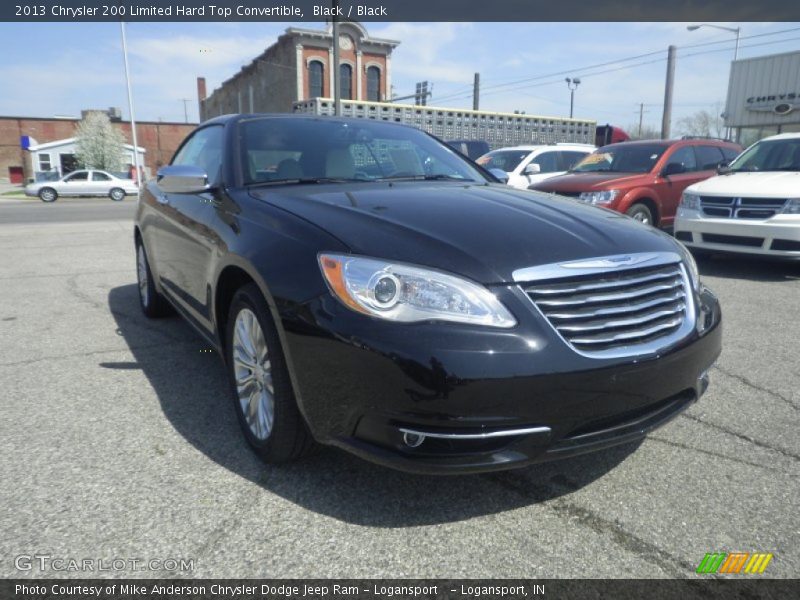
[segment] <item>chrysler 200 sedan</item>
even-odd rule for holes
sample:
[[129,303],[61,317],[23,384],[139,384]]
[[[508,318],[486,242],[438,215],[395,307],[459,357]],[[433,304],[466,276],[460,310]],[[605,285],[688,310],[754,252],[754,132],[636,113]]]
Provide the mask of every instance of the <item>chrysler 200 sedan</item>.
[[556,197],[511,189],[427,133],[394,123],[291,115],[234,115],[202,123],[144,190],[136,213],[135,236],[140,303],[148,318],[179,312],[224,358],[235,410],[247,441],[266,462],[282,462],[302,455],[317,442],[337,446],[374,462],[412,472],[453,473],[506,469],[632,441],[675,416],[702,396],[722,342],[718,299],[699,280],[695,263],[684,247],[665,234],[618,213]]

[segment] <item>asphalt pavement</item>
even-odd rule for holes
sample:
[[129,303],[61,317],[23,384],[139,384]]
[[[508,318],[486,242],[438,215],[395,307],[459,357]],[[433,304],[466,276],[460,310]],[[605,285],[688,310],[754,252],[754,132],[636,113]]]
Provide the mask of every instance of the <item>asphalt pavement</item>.
[[[640,443],[585,456],[500,474],[440,478],[415,476],[384,469],[330,448],[288,466],[266,467],[249,451],[239,431],[219,359],[179,317],[148,322],[138,308],[132,237],[133,201],[86,200],[44,205],[38,201],[0,201],[0,532],[0,577],[87,575],[205,577],[699,577],[694,571],[707,552],[773,552],[765,577],[796,577],[800,571],[800,417],[800,370],[798,366],[800,265],[728,258],[701,261],[704,280],[720,295],[724,314],[724,351],[712,375],[710,391],[684,414]],[[59,558],[190,560],[193,568],[133,572],[128,568],[102,573],[17,569],[35,554]]]

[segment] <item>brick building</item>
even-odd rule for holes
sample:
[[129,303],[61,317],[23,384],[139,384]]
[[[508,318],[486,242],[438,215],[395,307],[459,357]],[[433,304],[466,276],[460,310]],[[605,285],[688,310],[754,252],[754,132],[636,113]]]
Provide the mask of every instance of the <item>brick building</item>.
[[[201,121],[223,114],[249,112],[291,112],[294,103],[317,97],[333,98],[334,78],[330,77],[333,61],[332,26],[324,30],[288,28],[276,42],[207,97],[205,79],[198,78],[198,96]],[[398,41],[370,37],[366,29],[358,22],[341,22],[339,28],[340,69],[341,95],[343,99],[380,102],[389,100],[391,93],[391,54]]]
[[[0,182],[22,183],[30,178],[34,177],[32,156],[24,149],[22,139],[27,138],[33,143],[44,144],[74,137],[76,128],[81,119],[75,118],[48,118],[0,116]],[[160,165],[168,163],[176,149],[189,133],[195,128],[197,124],[146,121],[137,123],[137,140],[140,147],[145,149],[145,171],[153,175]],[[112,116],[112,124],[123,132],[126,142],[132,143],[130,122],[121,120]],[[60,169],[61,165],[54,162],[55,166]]]

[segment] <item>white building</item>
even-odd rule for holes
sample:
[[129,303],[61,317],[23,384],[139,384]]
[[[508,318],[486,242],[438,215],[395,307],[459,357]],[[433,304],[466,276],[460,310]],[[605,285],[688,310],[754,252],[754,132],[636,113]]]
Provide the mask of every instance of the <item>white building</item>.
[[[75,156],[75,146],[76,138],[69,138],[40,144],[31,139],[27,149],[30,153],[32,168],[36,180],[49,180],[56,179],[78,168]],[[134,164],[134,147],[129,144],[124,144],[123,156],[122,160],[124,173],[129,174]],[[145,165],[145,148],[138,146],[139,165]]]

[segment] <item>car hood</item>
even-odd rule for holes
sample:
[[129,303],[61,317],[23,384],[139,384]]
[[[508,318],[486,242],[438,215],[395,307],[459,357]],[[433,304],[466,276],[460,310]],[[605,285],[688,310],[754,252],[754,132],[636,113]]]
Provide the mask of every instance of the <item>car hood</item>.
[[556,192],[576,192],[605,190],[634,185],[650,175],[649,173],[634,173],[636,174],[613,172],[595,172],[593,173],[569,173],[556,177],[550,178],[543,182],[533,185],[534,189],[539,191]]
[[686,191],[692,193],[725,196],[753,196],[771,198],[781,198],[800,197],[800,172],[795,171],[785,172],[743,172],[713,177],[688,187]]
[[315,224],[340,240],[356,254],[433,267],[462,275],[485,284],[510,282],[515,269],[557,262],[624,253],[652,251],[676,251],[675,242],[660,231],[640,224],[618,213],[561,198],[514,189],[502,184],[464,184],[444,182],[394,182],[328,185],[309,185],[251,190],[251,194]]

